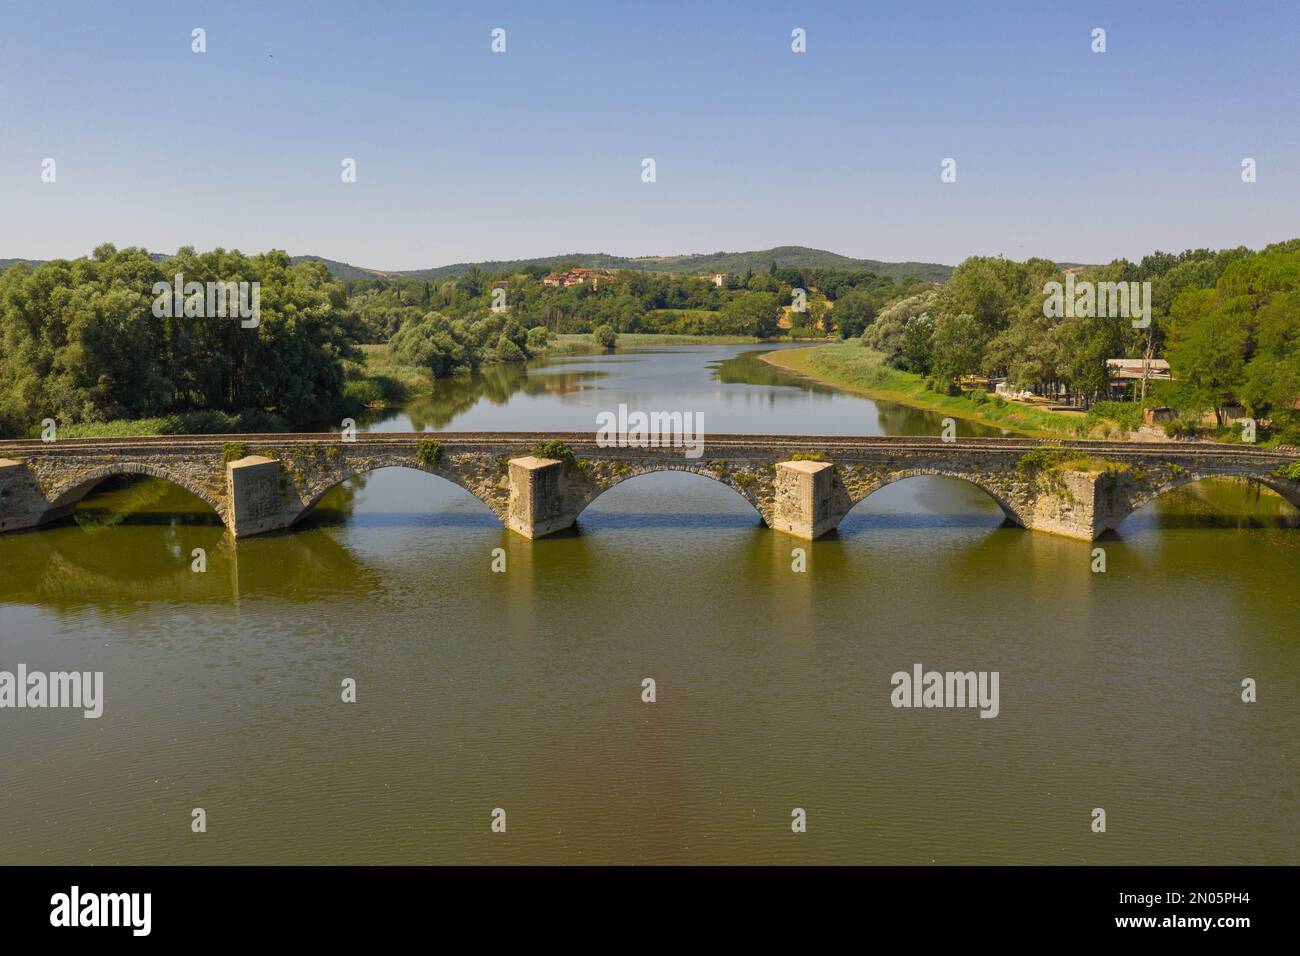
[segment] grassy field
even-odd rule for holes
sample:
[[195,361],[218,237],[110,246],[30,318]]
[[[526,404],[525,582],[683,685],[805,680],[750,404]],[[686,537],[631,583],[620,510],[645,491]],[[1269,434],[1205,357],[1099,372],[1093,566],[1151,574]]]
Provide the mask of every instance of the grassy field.
[[770,363],[831,385],[874,398],[889,400],[1036,437],[1079,437],[1088,426],[1084,414],[1052,412],[1011,401],[999,407],[993,400],[978,403],[965,396],[948,396],[927,390],[923,376],[898,370],[884,364],[882,355],[851,341],[848,343],[779,351],[762,357]]
[[[414,395],[432,390],[434,379],[429,369],[397,363],[390,355],[386,343],[359,346],[362,353],[362,363],[350,364],[345,370],[347,381],[345,388],[349,393],[358,392],[364,389],[369,395],[353,394],[363,405],[380,406],[402,403]],[[373,383],[373,385],[360,385],[355,383]]]
[[[59,424],[57,433],[59,439],[132,437],[177,434],[265,433],[289,430],[284,421],[273,415],[257,413],[232,414],[215,411],[202,411],[139,419],[123,419],[101,422]],[[40,430],[34,427],[26,437],[32,438],[40,437]]]

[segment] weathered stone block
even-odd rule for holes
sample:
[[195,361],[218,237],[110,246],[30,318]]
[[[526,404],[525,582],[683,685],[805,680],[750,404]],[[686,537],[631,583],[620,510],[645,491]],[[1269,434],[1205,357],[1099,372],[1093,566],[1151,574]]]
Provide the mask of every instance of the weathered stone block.
[[11,459],[0,458],[0,531],[15,530],[21,527],[30,527],[32,522],[20,500],[21,491],[19,485],[25,471],[25,466],[21,462]]
[[801,460],[781,462],[776,465],[775,496],[773,511],[773,528],[801,538],[812,540],[834,529],[852,505],[832,463]]
[[22,462],[12,459],[0,458],[0,490],[5,490],[12,484],[26,473],[26,467]]
[[226,464],[231,519],[230,528],[237,538],[289,526],[295,516],[293,511],[285,508],[280,485],[280,462],[260,456],[249,456]]
[[73,506],[53,510],[41,493],[26,462],[0,457],[0,532],[15,531],[33,527],[64,516],[70,512]]
[[1081,540],[1094,540],[1108,530],[1114,529],[1132,510],[1131,502],[1136,492],[1135,480],[1126,473],[1097,473],[1082,471],[1066,471],[1059,474],[1059,483],[1038,493],[1034,500],[1031,517],[1027,524],[1032,530],[1045,531]]
[[510,493],[506,521],[508,528],[529,538],[541,537],[571,526],[577,517],[567,506],[564,493],[564,463],[556,460],[527,456],[509,460],[508,467]]

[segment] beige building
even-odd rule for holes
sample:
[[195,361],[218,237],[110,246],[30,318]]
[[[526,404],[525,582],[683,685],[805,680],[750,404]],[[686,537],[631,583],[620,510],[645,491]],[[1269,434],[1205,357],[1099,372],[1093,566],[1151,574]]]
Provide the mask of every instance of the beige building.
[[553,272],[543,277],[543,285],[566,288],[589,281],[595,288],[602,274],[597,271],[583,268],[575,268],[561,272]]

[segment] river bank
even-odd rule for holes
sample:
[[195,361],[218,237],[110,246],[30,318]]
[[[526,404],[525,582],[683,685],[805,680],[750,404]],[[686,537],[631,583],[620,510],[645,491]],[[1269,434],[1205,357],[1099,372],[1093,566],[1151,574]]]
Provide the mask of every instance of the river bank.
[[758,356],[765,362],[818,382],[870,398],[890,401],[1033,437],[1076,438],[1086,432],[1088,424],[1085,414],[1051,412],[1017,403],[1005,402],[999,406],[997,400],[975,401],[965,396],[947,396],[928,390],[922,376],[885,366],[881,354],[854,343],[846,343],[784,350]]

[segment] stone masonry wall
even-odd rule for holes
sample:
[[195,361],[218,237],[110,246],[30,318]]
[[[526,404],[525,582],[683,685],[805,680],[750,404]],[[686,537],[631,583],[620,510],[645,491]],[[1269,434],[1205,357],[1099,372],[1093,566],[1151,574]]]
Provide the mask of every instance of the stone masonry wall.
[[[746,499],[770,527],[801,528],[813,537],[831,530],[852,506],[887,484],[916,475],[941,475],[971,481],[993,497],[1010,520],[1024,527],[1082,538],[1095,538],[1156,495],[1207,476],[1241,477],[1263,483],[1300,507],[1300,484],[1276,475],[1278,464],[1297,459],[1294,453],[1263,454],[1215,449],[1213,454],[1174,444],[1139,450],[1116,442],[1111,450],[1121,460],[1119,469],[1090,472],[1025,466],[1026,443],[1000,447],[990,442],[862,441],[802,455],[801,467],[778,472],[778,464],[791,458],[794,439],[747,440],[738,435],[706,445],[703,457],[690,460],[678,449],[600,448],[588,437],[566,436],[573,454],[547,492],[559,499],[546,502],[550,523],[567,524],[603,492],[632,477],[665,470],[687,471],[724,483]],[[98,482],[113,474],[140,473],[171,481],[208,502],[237,536],[291,526],[330,489],[352,477],[385,467],[411,467],[452,481],[483,501],[505,523],[509,517],[512,492],[510,460],[533,455],[534,436],[463,440],[451,435],[399,441],[396,436],[359,436],[355,444],[325,435],[318,441],[262,436],[237,442],[243,460],[232,462],[220,441],[177,437],[176,443],[59,442],[47,446],[31,443],[0,443],[0,532],[29,527],[66,513]]]

